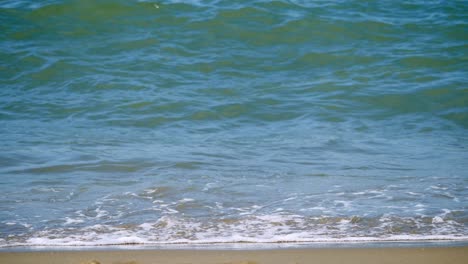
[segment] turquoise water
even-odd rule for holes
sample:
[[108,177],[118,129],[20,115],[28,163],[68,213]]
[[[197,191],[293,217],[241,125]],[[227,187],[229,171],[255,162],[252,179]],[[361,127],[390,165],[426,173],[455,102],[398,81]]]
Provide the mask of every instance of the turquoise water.
[[0,247],[22,246],[107,245],[134,244],[272,243],[437,240],[468,241],[468,1],[462,1],[161,1],[114,1],[69,0],[48,1],[13,0],[0,3]]

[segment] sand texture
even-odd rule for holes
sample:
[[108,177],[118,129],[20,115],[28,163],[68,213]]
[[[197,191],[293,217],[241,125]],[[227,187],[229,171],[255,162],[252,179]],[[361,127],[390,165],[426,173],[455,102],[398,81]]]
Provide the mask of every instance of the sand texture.
[[322,264],[333,263],[363,264],[370,263],[378,263],[439,264],[443,263],[447,264],[454,263],[464,264],[468,263],[468,247],[431,248],[379,248],[301,249],[267,250],[120,250],[98,251],[65,251],[43,252],[0,252],[0,263],[11,264],[138,264],[153,264],[157,263],[166,264],[299,264],[318,263]]

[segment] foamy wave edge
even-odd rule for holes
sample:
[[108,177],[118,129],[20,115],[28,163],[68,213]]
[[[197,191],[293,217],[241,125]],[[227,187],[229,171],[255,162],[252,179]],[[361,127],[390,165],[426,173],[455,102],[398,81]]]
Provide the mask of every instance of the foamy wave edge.
[[398,235],[386,237],[357,237],[335,238],[299,239],[262,239],[248,238],[226,239],[212,239],[191,241],[183,239],[179,240],[161,242],[153,241],[144,241],[144,239],[136,237],[123,237],[115,241],[103,241],[104,239],[98,242],[82,241],[67,241],[65,239],[32,238],[26,243],[16,243],[10,244],[4,243],[0,244],[0,248],[29,247],[95,247],[118,246],[190,246],[201,246],[205,245],[209,246],[218,245],[235,245],[237,244],[246,246],[250,245],[254,246],[263,244],[267,245],[282,244],[325,244],[364,243],[382,243],[417,242],[421,243],[428,242],[468,242],[468,236],[457,236],[441,235],[419,236]]

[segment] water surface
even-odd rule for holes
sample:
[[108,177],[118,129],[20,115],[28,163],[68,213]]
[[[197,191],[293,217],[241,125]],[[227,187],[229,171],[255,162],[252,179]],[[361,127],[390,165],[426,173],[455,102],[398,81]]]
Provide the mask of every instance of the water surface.
[[122,1],[61,0],[53,1],[9,0],[0,4],[0,246],[39,246],[140,244],[265,243],[436,240],[468,240],[468,71],[468,3],[464,1],[379,1],[368,3],[361,1]]

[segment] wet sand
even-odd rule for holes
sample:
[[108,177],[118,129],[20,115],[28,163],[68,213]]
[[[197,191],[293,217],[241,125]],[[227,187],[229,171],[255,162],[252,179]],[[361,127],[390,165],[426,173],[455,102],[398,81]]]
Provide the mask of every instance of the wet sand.
[[153,264],[157,263],[168,264],[307,264],[311,263],[332,264],[345,263],[350,264],[383,263],[439,264],[443,263],[464,264],[468,263],[468,246],[463,247],[395,248],[327,248],[264,250],[110,250],[96,251],[92,250],[84,251],[51,251],[29,252],[0,252],[0,263],[11,264],[112,264]]

